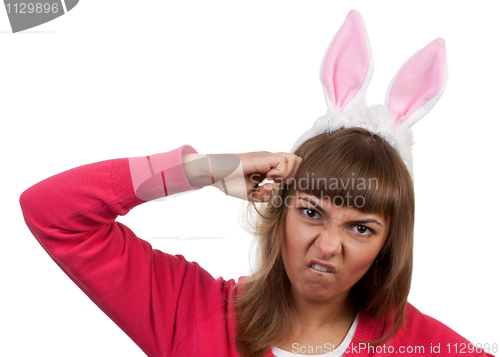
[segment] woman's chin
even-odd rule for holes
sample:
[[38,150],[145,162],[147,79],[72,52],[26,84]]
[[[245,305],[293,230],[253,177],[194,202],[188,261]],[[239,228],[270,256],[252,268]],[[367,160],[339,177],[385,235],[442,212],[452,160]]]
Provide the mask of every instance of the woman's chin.
[[330,289],[325,289],[322,287],[309,287],[305,289],[304,289],[301,294],[304,299],[319,302],[323,302],[331,300],[335,298],[335,297],[339,295],[334,290]]

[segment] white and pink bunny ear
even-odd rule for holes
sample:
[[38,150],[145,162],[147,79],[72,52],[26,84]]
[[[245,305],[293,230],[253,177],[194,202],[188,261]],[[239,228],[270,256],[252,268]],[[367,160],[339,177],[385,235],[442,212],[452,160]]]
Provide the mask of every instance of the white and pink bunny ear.
[[373,73],[373,63],[371,51],[363,20],[359,12],[351,10],[348,14],[344,23],[332,40],[323,58],[320,70],[320,78],[323,85],[324,94],[327,105],[329,109],[334,108],[345,109],[350,103],[354,104],[362,100],[365,94]]
[[350,112],[351,108],[365,105],[364,98],[373,73],[373,63],[371,51],[363,20],[359,12],[351,10],[348,14],[343,24],[331,41],[323,58],[320,69],[320,79],[323,86],[324,97],[328,108],[327,113],[316,120],[311,128],[300,137],[292,147],[291,152],[295,151],[301,143],[324,132],[336,130],[343,126],[352,126],[352,121],[347,123],[339,118],[343,113]]
[[438,38],[416,53],[404,64],[394,77],[388,89],[385,102],[394,121],[397,127],[402,130],[406,130],[428,113],[440,98],[444,90],[447,78],[446,54],[445,43],[443,39]]

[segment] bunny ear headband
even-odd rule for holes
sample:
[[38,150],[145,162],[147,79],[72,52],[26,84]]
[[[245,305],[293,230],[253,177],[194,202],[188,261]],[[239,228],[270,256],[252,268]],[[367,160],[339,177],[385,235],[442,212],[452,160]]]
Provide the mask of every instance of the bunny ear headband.
[[332,40],[323,58],[320,73],[325,98],[328,109],[326,113],[315,121],[312,127],[299,138],[291,149],[292,154],[304,141],[323,133],[351,127],[362,127],[383,138],[397,151],[412,175],[412,158],[411,149],[413,142],[411,126],[428,113],[436,103],[444,91],[447,75],[445,45],[444,40],[439,38],[435,40],[409,58],[396,74],[389,86],[384,104],[370,107],[366,105],[365,94],[373,73],[373,61],[367,35],[361,15],[357,11],[351,10],[342,26]]

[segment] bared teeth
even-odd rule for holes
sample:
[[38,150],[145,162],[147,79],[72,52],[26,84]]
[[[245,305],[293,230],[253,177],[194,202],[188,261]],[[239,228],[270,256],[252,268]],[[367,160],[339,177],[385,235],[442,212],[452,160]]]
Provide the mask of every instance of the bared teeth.
[[327,272],[332,272],[331,268],[327,267],[317,264],[313,264],[311,267],[316,270]]

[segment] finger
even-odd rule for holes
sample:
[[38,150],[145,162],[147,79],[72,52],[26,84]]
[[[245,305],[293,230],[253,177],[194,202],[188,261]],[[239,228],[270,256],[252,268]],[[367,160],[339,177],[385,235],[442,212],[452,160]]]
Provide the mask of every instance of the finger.
[[266,174],[266,178],[273,179],[277,178],[283,175],[285,164],[281,162],[286,162],[286,158],[285,160],[283,157],[280,157],[278,161],[272,168],[268,170]]
[[293,179],[303,158],[301,158],[293,154],[282,154],[284,155],[273,169],[268,172],[266,177],[270,178],[277,182],[289,184]]
[[270,199],[272,195],[273,185],[273,183],[266,183],[252,191],[251,196],[250,194],[249,199],[250,201],[259,202],[268,202]]
[[279,153],[278,155],[280,155],[274,160],[278,160],[276,164],[266,173],[266,177],[274,180],[279,181],[286,177],[289,170],[288,169],[288,162],[289,160],[287,156],[283,153]]
[[285,170],[284,170],[282,178],[285,183],[289,182],[291,177],[292,179],[293,177],[293,172],[296,165],[296,161],[294,155],[292,154],[287,154],[286,159],[286,163]]
[[303,161],[303,160],[301,157],[294,155],[293,162],[293,166],[292,171],[290,174],[290,180],[288,180],[287,184],[292,184],[293,182],[293,180],[296,176],[299,168]]

